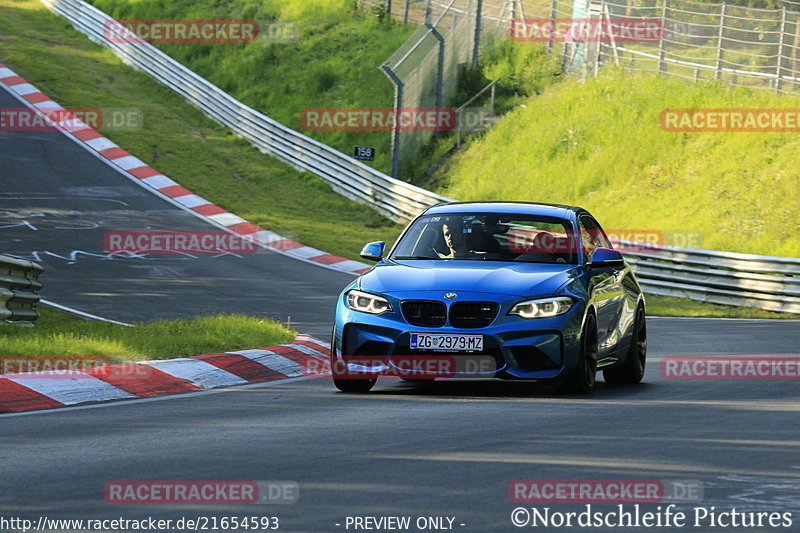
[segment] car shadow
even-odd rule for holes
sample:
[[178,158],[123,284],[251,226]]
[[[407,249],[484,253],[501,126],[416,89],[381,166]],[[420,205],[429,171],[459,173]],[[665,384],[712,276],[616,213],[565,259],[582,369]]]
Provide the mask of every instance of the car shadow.
[[586,400],[599,399],[620,398],[647,393],[663,388],[663,384],[645,383],[630,385],[607,384],[601,381],[597,382],[592,392],[588,394],[575,394],[561,393],[552,385],[528,381],[498,380],[444,380],[428,382],[406,382],[398,380],[380,379],[369,395],[373,397],[377,395],[388,396],[413,396],[470,398],[572,398]]

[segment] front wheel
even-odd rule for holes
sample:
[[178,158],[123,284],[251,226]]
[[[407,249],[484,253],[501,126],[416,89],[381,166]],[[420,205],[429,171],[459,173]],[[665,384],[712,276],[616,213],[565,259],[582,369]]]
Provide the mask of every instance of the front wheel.
[[646,361],[647,341],[646,321],[644,308],[640,305],[637,309],[633,327],[632,339],[627,358],[621,366],[613,368],[609,368],[603,371],[604,380],[608,383],[615,384],[633,384],[638,383],[643,379]]
[[573,371],[557,389],[561,392],[580,394],[585,394],[591,391],[595,384],[597,370],[598,348],[598,338],[597,333],[596,320],[593,314],[588,314],[582,330],[580,340],[581,346],[577,365]]
[[334,377],[333,380],[334,384],[338,390],[348,393],[365,393],[370,391],[375,384],[377,380],[376,378],[372,379],[360,379],[338,378]]
[[331,373],[334,385],[340,391],[348,393],[365,393],[370,391],[377,381],[377,377],[373,378],[357,378],[352,376],[348,371],[345,364],[338,361],[333,352],[333,342],[330,358]]

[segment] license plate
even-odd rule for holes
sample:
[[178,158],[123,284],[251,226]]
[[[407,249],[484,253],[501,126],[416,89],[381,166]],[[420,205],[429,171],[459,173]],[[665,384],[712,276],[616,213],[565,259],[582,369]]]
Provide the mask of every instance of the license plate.
[[415,350],[450,351],[483,351],[483,335],[443,334],[411,333],[410,344],[410,349]]

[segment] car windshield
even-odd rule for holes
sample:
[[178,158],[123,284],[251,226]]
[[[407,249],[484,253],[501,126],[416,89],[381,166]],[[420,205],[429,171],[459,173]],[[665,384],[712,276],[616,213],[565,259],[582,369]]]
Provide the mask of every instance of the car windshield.
[[450,214],[424,216],[417,219],[399,241],[390,259],[395,260],[462,260],[485,261],[510,261],[536,263],[555,263],[576,264],[577,260],[571,221],[564,219],[527,215],[505,214]]

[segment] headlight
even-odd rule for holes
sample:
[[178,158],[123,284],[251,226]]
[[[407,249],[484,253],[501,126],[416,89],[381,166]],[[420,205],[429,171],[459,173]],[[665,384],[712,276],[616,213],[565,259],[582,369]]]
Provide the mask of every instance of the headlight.
[[372,314],[380,314],[387,311],[392,311],[392,307],[388,300],[382,297],[372,294],[356,290],[352,290],[347,293],[347,302],[349,308],[355,310]]
[[531,300],[519,303],[514,306],[509,313],[528,319],[551,317],[566,313],[574,303],[572,299],[567,297],[554,297]]

